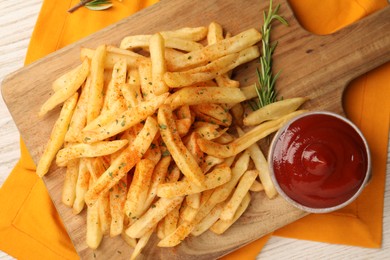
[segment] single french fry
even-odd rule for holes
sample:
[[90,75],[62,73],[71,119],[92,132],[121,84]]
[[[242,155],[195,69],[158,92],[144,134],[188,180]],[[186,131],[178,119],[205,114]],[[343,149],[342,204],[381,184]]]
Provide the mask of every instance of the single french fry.
[[106,55],[106,45],[100,45],[96,50],[92,58],[91,63],[90,75],[91,79],[88,102],[88,107],[87,122],[91,122],[94,119],[99,115],[103,105],[103,96],[104,74],[104,63]]
[[207,215],[197,224],[193,230],[192,229],[191,235],[196,236],[198,236],[202,234],[206,231],[218,220],[223,208],[223,203],[219,203],[212,209],[208,215]]
[[44,103],[41,107],[38,115],[43,116],[58,105],[64,102],[68,99],[73,96],[82,85],[86,79],[88,75],[89,71],[89,64],[88,60],[84,60],[82,64],[77,67],[77,71],[73,73],[76,75],[67,81],[67,84],[57,91],[48,99]]
[[166,156],[161,158],[161,159],[157,164],[154,169],[147,197],[144,202],[143,204],[144,204],[142,212],[145,212],[150,206],[156,197],[157,195],[157,189],[159,184],[165,182],[165,180],[170,162],[172,161],[171,156]]
[[130,223],[135,221],[142,215],[144,207],[143,203],[146,199],[148,195],[148,191],[150,186],[153,170],[155,165],[154,162],[148,159],[143,159],[137,163],[133,177],[133,179],[130,185],[125,204],[124,212],[129,218]]
[[197,213],[194,218],[191,219],[191,221],[182,221],[178,226],[175,231],[168,235],[158,243],[158,247],[172,247],[177,245],[181,243],[192,231],[195,227],[203,218],[209,214],[211,210],[215,207],[215,204],[209,202],[211,197],[212,190],[207,190],[202,195],[202,200],[200,208],[197,211]]
[[217,76],[227,72],[226,68],[231,68],[239,57],[239,53],[234,53],[219,58],[203,66],[188,70],[184,71],[180,71],[170,70],[175,72],[166,72],[164,75],[164,80],[166,84],[173,88],[176,88],[188,86],[201,82],[207,81],[213,79]]
[[103,141],[90,144],[79,143],[67,146],[58,151],[56,158],[56,162],[58,166],[65,166],[68,161],[78,158],[85,157],[95,157],[107,155],[111,154],[119,150],[128,144],[128,140],[115,140],[113,141]]
[[151,160],[156,166],[158,162],[159,162],[162,156],[161,150],[159,146],[159,142],[158,138],[161,136],[157,135],[155,139],[153,141],[151,145],[142,158]]
[[150,47],[149,47],[151,63],[152,78],[152,82],[154,90],[154,94],[159,95],[168,92],[169,88],[163,80],[163,76],[166,71],[166,67],[164,54],[165,54],[164,47],[165,49],[165,43],[164,38],[158,33],[151,36],[150,41]]
[[124,84],[126,81],[127,67],[126,60],[122,59],[120,60],[114,64],[114,66],[111,79],[106,89],[103,108],[101,113],[111,108],[112,109],[113,104],[116,103],[121,103],[122,107],[126,107],[120,88],[120,84]]
[[235,214],[233,218],[233,219],[225,221],[220,219],[221,220],[219,220],[211,226],[210,230],[217,234],[221,234],[225,232],[245,211],[249,205],[251,198],[249,191],[245,196]]
[[87,77],[84,87],[83,87],[78,101],[73,114],[67,131],[65,137],[64,141],[70,143],[82,142],[81,141],[81,137],[80,133],[83,128],[85,127],[87,119],[87,107],[88,97],[90,82],[90,77]]
[[86,242],[87,246],[92,249],[97,249],[99,246],[103,237],[103,234],[100,227],[100,223],[98,209],[98,202],[94,205],[89,207],[88,206],[87,213]]
[[110,166],[97,180],[89,190],[85,196],[85,200],[88,205],[93,205],[99,197],[103,194],[107,193],[119,180],[125,176],[127,172],[135,166],[141,159],[143,155],[149,147],[153,140],[155,135],[157,134],[158,128],[156,120],[149,116],[146,121],[144,126],[131,145],[127,148],[114,160]]
[[251,46],[255,44],[261,40],[261,34],[255,29],[250,29],[245,31],[230,38],[224,39],[211,45],[209,45],[199,51],[195,51],[185,54],[181,57],[174,61],[173,66],[168,70],[173,71],[181,70],[183,69],[192,67],[203,63],[217,59],[223,56],[238,52]]
[[158,96],[156,96],[153,100],[147,101],[142,102],[135,107],[130,108],[125,111],[116,118],[112,118],[110,122],[98,128],[87,130],[82,132],[83,140],[86,143],[90,143],[99,141],[116,135],[124,131],[141,122],[150,116],[154,114],[156,110],[165,100],[168,94],[168,93]]
[[[247,150],[249,153],[251,158],[255,165],[255,166],[259,173],[259,177],[264,189],[266,194],[270,199],[274,198],[278,194],[270,176],[268,163],[263,153],[257,143],[254,143],[254,144],[248,147]],[[237,133],[241,136],[245,134],[241,128],[237,128]]]
[[160,129],[161,136],[174,160],[181,171],[190,181],[199,186],[202,186],[205,178],[199,166],[193,156],[184,145],[177,131],[172,111],[167,105],[162,105],[158,111],[158,121]]
[[294,111],[300,107],[304,102],[309,99],[305,97],[297,97],[295,98],[284,99],[270,104],[250,113],[250,114],[243,119],[244,125],[248,126],[252,126],[257,125],[265,121],[270,120],[276,119],[280,117],[288,114]]
[[223,202],[228,198],[241,177],[247,170],[249,165],[250,159],[249,153],[247,152],[243,152],[237,160],[232,169],[232,172],[230,181],[225,184],[220,186],[215,189],[209,200],[211,204],[215,205],[219,203]]
[[[216,142],[220,144],[226,144],[231,142],[234,141],[235,137],[225,132],[224,131],[221,135],[216,138],[215,139]],[[208,140],[210,140],[209,138]]]
[[140,87],[133,87],[134,85],[127,83],[120,85],[121,93],[122,93],[127,105],[127,108],[134,107],[138,105],[142,100],[141,96]]
[[63,107],[61,110],[59,117],[56,121],[51,132],[50,138],[40,159],[37,166],[36,172],[39,177],[43,177],[48,171],[52,161],[55,158],[56,154],[60,149],[63,144],[65,137],[66,132],[72,116],[74,110],[77,103],[78,94],[76,92],[72,97],[65,102]]
[[[108,51],[104,60],[104,68],[107,69],[113,69],[115,63],[116,63],[120,60],[124,59],[125,60],[128,67],[133,68],[137,68],[139,63],[145,61],[147,58],[134,52],[109,46],[107,46],[107,51]],[[85,60],[83,59],[87,58],[90,60],[92,59],[95,53],[95,50],[86,48],[81,48],[81,60]]]
[[130,258],[130,260],[135,260],[141,253],[141,252],[148,242],[154,230],[154,228],[152,228],[152,229],[145,233],[138,241],[134,249]]
[[213,156],[209,156],[209,155],[204,157],[204,162],[202,162],[201,167],[202,171],[205,173],[206,173],[215,166],[220,164],[225,161],[223,160],[225,159],[218,158]]
[[278,119],[265,122],[257,126],[246,133],[242,136],[236,139],[232,142],[224,145],[211,141],[202,138],[198,140],[198,144],[202,151],[207,154],[221,158],[229,157],[237,154],[244,150],[261,139],[276,131],[280,128],[289,120],[305,112],[304,110],[299,110],[289,114]]
[[216,43],[224,39],[223,34],[223,29],[221,25],[215,22],[211,22],[208,27],[207,39],[208,45],[211,45]]
[[256,170],[252,170],[245,172],[243,176],[241,178],[232,196],[228,202],[224,207],[222,211],[220,216],[221,220],[232,220],[237,210],[243,199],[248,192],[254,181],[258,175],[258,171]]
[[154,205],[154,206],[149,208],[147,212],[143,215],[126,230],[126,234],[131,237],[135,238],[139,238],[141,237],[152,228],[163,218],[171,211],[179,205],[183,201],[184,197],[176,197],[171,199],[167,198],[160,198]]
[[[179,50],[188,52],[193,51],[199,50],[203,48],[203,45],[192,40],[176,38],[168,36],[163,36],[164,32],[160,32],[161,38],[163,38],[165,42],[165,47]],[[154,35],[135,35],[133,36],[127,36],[121,41],[120,48],[129,50],[143,48],[147,48],[151,46],[150,40]]]
[[66,170],[65,179],[62,192],[62,203],[68,207],[72,207],[76,196],[76,185],[78,177],[79,167],[79,159],[75,159],[70,161]]
[[89,185],[90,178],[90,174],[87,167],[87,163],[85,158],[81,158],[79,164],[79,169],[75,192],[75,199],[73,205],[73,214],[79,214],[83,209],[85,205],[85,202],[84,197],[86,192],[87,192]]
[[164,237],[169,235],[173,233],[176,229],[179,221],[180,213],[180,209],[181,205],[180,203],[177,207],[167,214],[163,220],[164,230]]
[[141,63],[138,68],[140,81],[141,93],[144,100],[150,100],[154,98],[155,96],[154,88],[153,83],[152,66],[150,60]]
[[244,101],[245,97],[238,88],[207,87],[187,87],[181,89],[177,91],[166,99],[165,104],[169,104],[173,110],[181,106],[186,105],[194,105],[208,103],[238,103]]
[[110,208],[110,195],[111,194],[107,193],[102,196],[100,196],[97,202],[98,206],[100,227],[103,234],[104,235],[108,235],[110,232],[111,219]]
[[202,192],[202,191],[212,189],[221,185],[229,181],[231,177],[231,171],[229,167],[222,166],[215,169],[211,172],[205,176],[204,182],[202,186],[198,186],[194,183],[188,179],[187,179],[173,183],[163,183],[158,186],[157,195],[161,197],[171,198],[177,196],[182,196]]
[[137,244],[137,240],[128,236],[125,232],[125,230],[123,230],[121,234],[121,237],[130,247],[135,248],[136,244]]
[[264,186],[258,181],[256,179],[252,184],[249,190],[253,192],[259,192],[264,190]]
[[219,105],[210,103],[211,104],[203,104],[195,105],[191,107],[197,117],[203,119],[202,121],[210,122],[212,123],[224,126],[226,127],[231,125],[232,121],[232,117],[229,112],[224,109]]
[[164,31],[160,32],[164,37],[169,38],[176,38],[194,41],[196,42],[201,40],[205,38],[207,34],[207,28],[205,27],[184,27],[176,30]]
[[113,187],[111,192],[110,193],[110,212],[111,216],[110,235],[112,237],[119,235],[123,232],[124,226],[123,227],[124,221],[124,207],[127,195],[127,176],[125,176],[114,186]]
[[[126,111],[127,106],[123,103],[119,101],[113,103],[110,110],[108,110],[102,111],[102,113],[98,115],[95,119],[88,123],[85,127],[80,130],[83,131],[92,131],[98,129],[107,124],[111,122],[113,118],[117,118],[121,116],[120,115]],[[82,139],[82,133],[81,135],[79,130],[78,134],[80,139]],[[83,143],[86,140],[82,140]]]

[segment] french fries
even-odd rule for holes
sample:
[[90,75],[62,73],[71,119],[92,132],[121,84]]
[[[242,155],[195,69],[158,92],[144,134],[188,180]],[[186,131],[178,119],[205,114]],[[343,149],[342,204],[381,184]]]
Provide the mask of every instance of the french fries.
[[45,175],[54,160],[58,167],[66,167],[62,198],[62,202],[77,214],[87,209],[86,242],[91,249],[98,248],[104,236],[114,237],[120,235],[129,246],[134,248],[131,260],[139,256],[155,231],[160,240],[158,247],[172,247],[178,245],[189,236],[197,236],[209,230],[221,235],[245,212],[251,201],[251,192],[265,192],[270,199],[277,195],[268,173],[268,164],[257,142],[279,129],[289,119],[303,112],[297,109],[307,98],[286,99],[248,114],[246,102],[257,96],[255,84],[240,88],[240,82],[231,77],[233,69],[242,64],[256,59],[260,55],[257,43],[262,37],[256,29],[249,29],[236,35],[224,34],[222,26],[214,22],[207,27],[184,28],[145,35],[131,35],[124,38],[119,47],[102,44],[95,49],[81,48],[81,64],[60,76],[52,85],[54,93],[42,106],[38,114],[44,115],[63,102],[62,108],[37,167],[37,174],[41,177]]

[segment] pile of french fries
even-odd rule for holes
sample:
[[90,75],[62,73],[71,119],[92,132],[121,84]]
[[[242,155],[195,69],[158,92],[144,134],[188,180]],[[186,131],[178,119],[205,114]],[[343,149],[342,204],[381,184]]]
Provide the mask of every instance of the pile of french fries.
[[105,234],[112,237],[120,235],[133,248],[132,260],[138,256],[147,243],[153,232],[157,233],[160,247],[172,247],[178,245],[188,236],[198,236],[208,230],[221,235],[248,209],[252,192],[264,191],[270,199],[277,195],[268,173],[268,164],[257,142],[276,131],[289,119],[303,112],[297,109],[307,99],[296,98],[280,101],[256,111],[243,118],[246,101],[257,96],[254,85],[242,87],[239,82],[230,78],[232,70],[240,65],[258,58],[260,54],[257,44],[262,37],[256,29],[249,29],[236,35],[224,34],[222,26],[213,22],[207,27],[185,28],[148,35],[129,36],[124,38],[119,47],[102,45],[94,49],[82,48],[80,65],[53,81],[53,94],[41,107],[38,115],[43,116],[62,103],[62,109],[37,167],[37,174],[42,177],[48,172],[53,160],[59,167],[67,167],[62,194],[62,202],[78,214],[86,207],[87,213],[87,225],[86,244],[96,250]]

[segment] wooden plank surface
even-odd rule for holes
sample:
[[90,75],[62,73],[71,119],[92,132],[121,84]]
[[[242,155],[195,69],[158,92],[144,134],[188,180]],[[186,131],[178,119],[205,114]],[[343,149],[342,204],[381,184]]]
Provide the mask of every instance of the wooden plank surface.
[[[58,190],[58,186],[55,184],[52,185],[54,186],[48,186],[50,190],[52,188],[54,190]],[[59,73],[60,73],[61,68],[60,67],[54,72]],[[44,82],[38,80],[38,81],[37,85],[38,83],[40,84]],[[226,250],[232,250],[230,249],[235,247],[234,246],[233,246]],[[197,242],[189,241],[193,243],[198,243],[199,241]],[[43,145],[41,144],[31,144],[34,145]],[[40,151],[39,151],[35,153],[37,154],[36,155],[40,153]],[[35,93],[27,92],[30,94],[34,94]],[[44,91],[44,92],[48,90],[48,88]],[[208,20],[205,20],[205,24],[207,21]],[[48,135],[48,133],[44,133],[47,135]],[[21,84],[24,82],[20,82]],[[313,105],[314,106],[316,103],[313,104]],[[240,243],[243,241],[239,241]],[[257,199],[259,200],[262,198]],[[92,45],[87,45],[90,46]],[[19,105],[20,107],[20,102]],[[16,104],[15,107],[17,106]],[[22,133],[23,135],[23,130]],[[273,228],[275,227],[270,227]],[[233,24],[232,26],[234,26]],[[25,125],[24,127],[26,127]],[[61,186],[60,184],[59,186]],[[291,30],[291,27],[290,28]],[[12,112],[12,109],[11,110]]]

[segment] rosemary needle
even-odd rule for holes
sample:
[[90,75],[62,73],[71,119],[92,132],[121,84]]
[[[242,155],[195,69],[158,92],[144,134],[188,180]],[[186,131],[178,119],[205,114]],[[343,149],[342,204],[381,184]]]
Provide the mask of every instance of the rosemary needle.
[[277,45],[277,42],[270,44],[270,37],[272,25],[272,21],[276,19],[284,25],[288,25],[288,23],[282,16],[278,15],[280,5],[279,3],[273,11],[272,4],[272,0],[270,2],[268,13],[263,12],[264,19],[264,23],[261,29],[262,39],[262,55],[260,58],[260,68],[256,68],[258,82],[256,85],[256,89],[258,96],[258,103],[255,103],[252,107],[254,110],[276,101],[275,83],[278,77],[280,72],[273,75],[272,70],[272,56],[274,52]]
[[69,9],[68,12],[72,13],[73,12],[79,8],[83,6],[91,10],[98,11],[107,9],[113,6],[110,0],[81,0],[78,4]]

